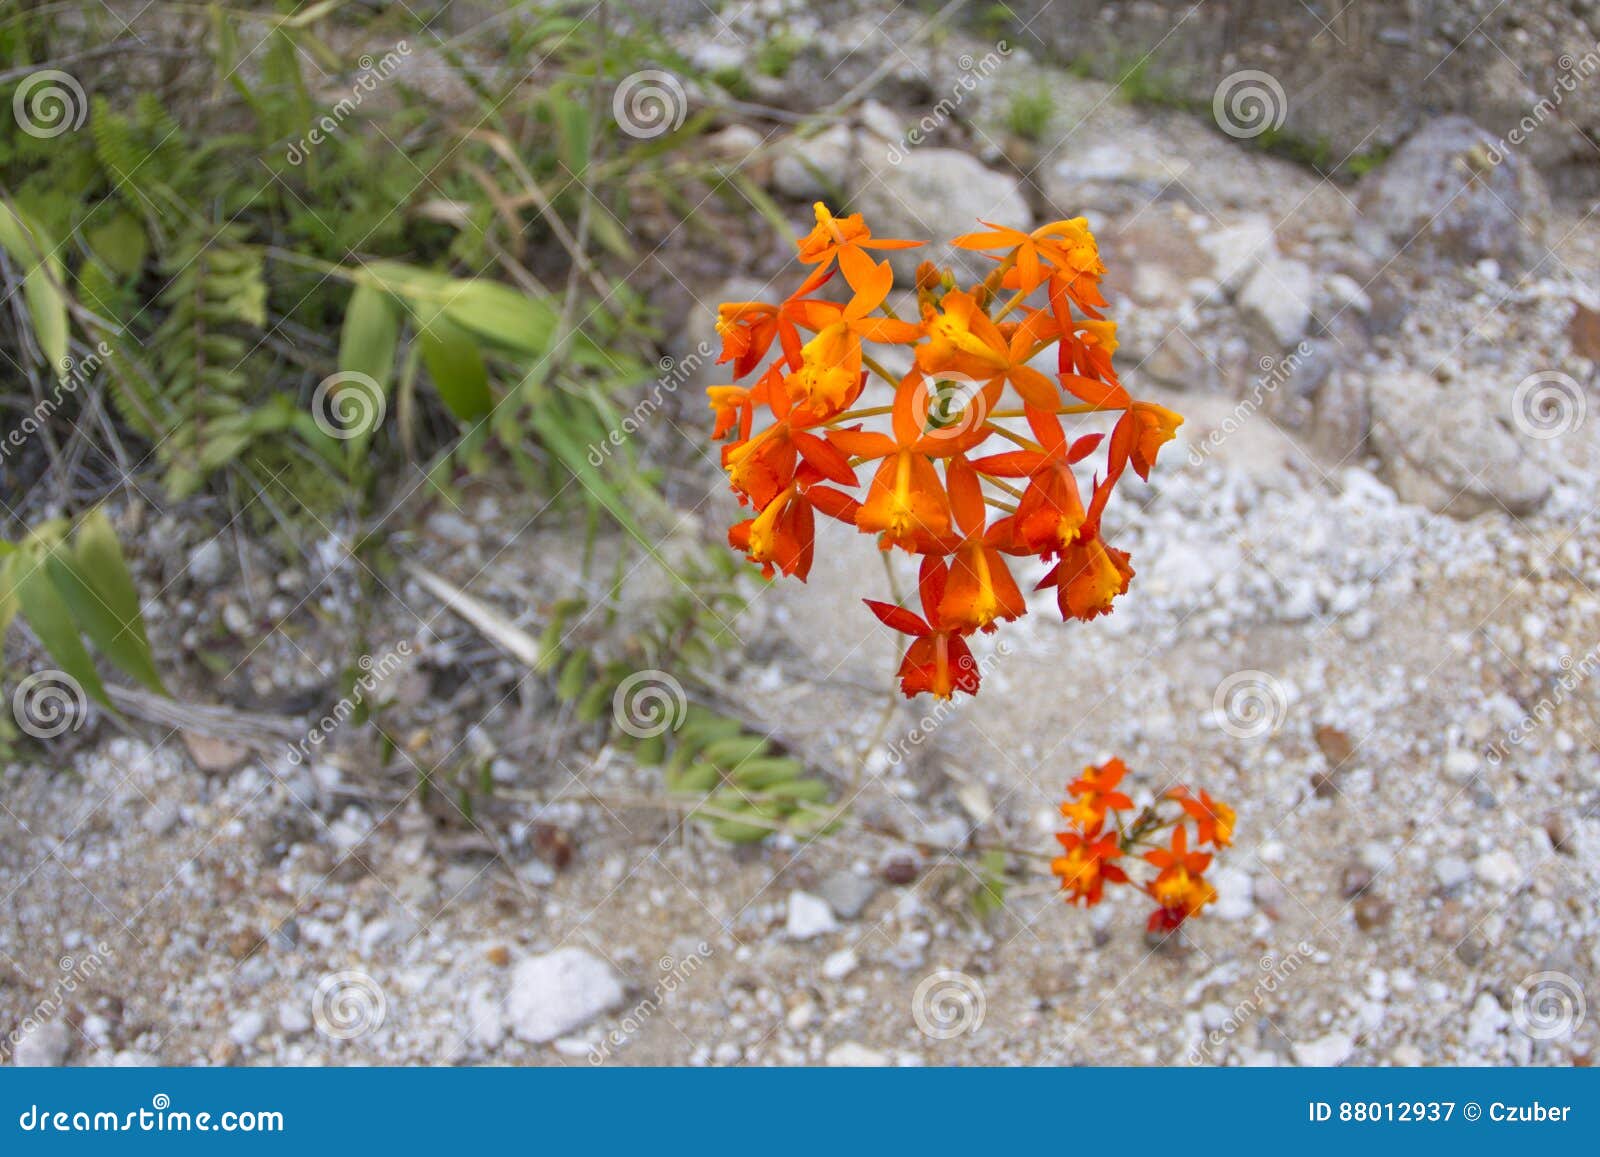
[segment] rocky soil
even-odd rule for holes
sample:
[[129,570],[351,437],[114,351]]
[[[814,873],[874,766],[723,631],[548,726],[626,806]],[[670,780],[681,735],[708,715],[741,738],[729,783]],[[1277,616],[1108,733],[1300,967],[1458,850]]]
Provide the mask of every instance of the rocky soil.
[[[731,850],[659,806],[658,778],[555,711],[547,691],[405,575],[375,576],[371,654],[408,651],[384,689],[409,722],[386,759],[353,724],[302,760],[164,730],[120,736],[103,721],[0,773],[0,1046],[15,1063],[968,1064],[1588,1064],[1600,1039],[1587,1000],[1600,973],[1600,539],[1596,535],[1600,229],[1584,206],[1550,195],[1529,157],[1482,169],[1483,131],[1460,119],[1433,120],[1358,188],[1262,155],[1186,113],[1131,108],[1107,85],[1050,68],[1020,46],[981,68],[992,48],[897,11],[812,26],[805,6],[757,8],[810,45],[783,80],[759,77],[754,102],[814,105],[820,77],[846,103],[817,135],[754,112],[721,128],[717,147],[742,157],[800,226],[822,193],[869,209],[879,233],[904,237],[1088,213],[1105,250],[1124,381],[1188,417],[1151,479],[1107,519],[1139,574],[1115,615],[1089,626],[1059,624],[1047,604],[987,654],[984,696],[949,713],[900,704],[879,731],[893,648],[857,602],[883,585],[878,561],[845,534],[823,538],[812,582],[765,587],[727,628],[736,645],[722,685],[838,786],[858,824],[817,840]],[[315,715],[340,664],[325,625],[347,620],[358,577],[332,533],[287,570],[232,531],[210,540],[178,521],[142,528],[154,633],[191,656],[250,654],[237,680],[193,691],[283,717]],[[1222,855],[1217,908],[1162,943],[1145,938],[1141,904],[1067,909],[1042,873],[1011,879],[1002,912],[976,915],[976,843],[1048,849],[1063,784],[1111,752],[1126,758],[1137,796],[1192,782],[1238,805],[1237,846]],[[582,528],[554,526],[509,479],[418,521],[413,556],[530,630],[577,573]],[[681,359],[704,340],[727,281],[761,293],[782,266],[755,249],[716,267],[681,243],[652,259]],[[409,755],[441,742],[481,756],[500,802],[474,818],[406,776]],[[728,512],[721,481],[697,464],[671,475],[682,535],[714,537]],[[703,408],[687,388],[645,436],[671,462],[694,461]],[[698,32],[682,46],[706,69],[746,61],[755,39]],[[1014,95],[1044,88],[1054,110],[1036,142],[1016,138],[1007,115]]]

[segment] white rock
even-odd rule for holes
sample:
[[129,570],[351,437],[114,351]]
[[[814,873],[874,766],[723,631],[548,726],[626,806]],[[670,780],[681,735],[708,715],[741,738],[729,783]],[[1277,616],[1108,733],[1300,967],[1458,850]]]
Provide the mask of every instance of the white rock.
[[786,931],[789,937],[796,940],[808,940],[837,930],[838,924],[826,901],[802,890],[794,890],[788,898]]
[[853,155],[852,134],[846,125],[836,124],[809,138],[789,137],[779,149],[773,167],[773,186],[779,193],[799,200],[812,201],[833,196],[843,175],[849,171]]
[[38,1026],[16,1044],[12,1063],[17,1067],[59,1067],[64,1064],[71,1047],[71,1032],[64,1023],[53,1021]]
[[1220,919],[1231,921],[1247,919],[1254,912],[1253,881],[1248,872],[1235,867],[1223,867],[1212,873],[1212,882],[1219,894],[1210,911]]
[[849,1041],[836,1046],[826,1052],[825,1063],[830,1067],[887,1067],[892,1063],[886,1055],[854,1041]]
[[295,1036],[310,1030],[313,1022],[307,1007],[301,1001],[285,1000],[280,1003],[277,1010],[280,1029],[288,1036]]
[[505,1012],[512,1031],[518,1038],[533,1043],[546,1043],[582,1027],[597,1016],[619,1006],[624,1000],[624,988],[609,964],[582,948],[566,947],[521,961],[513,971]]
[[1238,305],[1247,318],[1264,329],[1285,350],[1298,342],[1305,333],[1311,319],[1315,280],[1310,267],[1299,261],[1281,259],[1262,263],[1248,277],[1238,295]]
[[1316,1040],[1293,1044],[1292,1051],[1296,1064],[1303,1067],[1333,1067],[1343,1064],[1354,1051],[1354,1039],[1346,1033],[1336,1031]]
[[962,276],[980,275],[992,269],[992,264],[964,251],[943,248],[949,238],[981,229],[980,219],[1029,228],[1033,216],[1014,176],[988,169],[969,153],[954,149],[912,148],[876,157],[870,149],[860,158],[867,174],[853,194],[855,203],[878,236],[929,241],[931,245],[885,253],[902,282],[907,282],[922,259],[951,262]]
[[252,1045],[266,1029],[266,1017],[258,1011],[250,1010],[239,1015],[229,1024],[228,1035],[230,1040],[242,1047]]
[[190,555],[187,568],[190,576],[198,585],[209,586],[219,582],[223,575],[225,558],[220,538],[212,538],[198,546]]
[[1470,750],[1455,748],[1446,753],[1444,760],[1444,771],[1449,778],[1458,782],[1463,782],[1472,778],[1477,774],[1480,764],[1478,756]]
[[877,100],[868,99],[861,104],[857,111],[858,118],[863,128],[879,137],[886,142],[900,141],[904,134],[904,127],[901,116]]
[[1471,1011],[1466,1037],[1466,1042],[1469,1047],[1484,1049],[1496,1043],[1509,1023],[1509,1017],[1492,994],[1485,992],[1479,995]]
[[1224,289],[1233,293],[1255,271],[1259,263],[1276,259],[1277,253],[1272,222],[1264,216],[1248,218],[1233,226],[1202,233],[1198,239],[1200,244],[1212,257],[1214,264],[1214,277]]
[[1508,891],[1517,887],[1524,879],[1524,871],[1515,856],[1506,850],[1500,849],[1479,856],[1473,863],[1473,871],[1483,883],[1499,891]]
[[1434,872],[1442,887],[1446,889],[1453,889],[1467,882],[1472,877],[1472,867],[1461,858],[1453,856],[1444,856],[1434,862]]
[[839,981],[850,975],[859,966],[859,958],[853,949],[845,948],[831,954],[824,960],[821,970],[823,977],[832,981]]

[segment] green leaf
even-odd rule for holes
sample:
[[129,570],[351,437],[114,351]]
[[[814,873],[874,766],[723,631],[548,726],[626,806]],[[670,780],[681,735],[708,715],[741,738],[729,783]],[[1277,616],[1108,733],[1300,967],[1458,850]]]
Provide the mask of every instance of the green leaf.
[[480,338],[525,356],[538,357],[547,352],[557,317],[553,309],[510,286],[486,279],[455,281],[444,293],[443,309],[448,318]]
[[39,346],[53,374],[62,374],[66,370],[68,334],[67,303],[61,288],[64,283],[64,265],[55,252],[55,244],[36,223],[19,215],[4,203],[0,203],[0,243],[23,268],[23,291]]
[[423,361],[444,403],[454,416],[463,421],[473,421],[489,413],[494,405],[488,387],[487,370],[477,346],[466,332],[442,316],[437,316],[420,327]]
[[391,387],[399,334],[399,312],[390,296],[368,284],[358,284],[352,293],[347,306],[341,331],[338,364],[340,371],[364,374],[378,384],[387,396]]
[[26,559],[23,573],[17,577],[17,593],[22,612],[43,646],[64,672],[100,703],[110,706],[109,700],[89,654],[81,641],[71,610],[58,592],[44,566],[37,559]]
[[81,520],[71,551],[59,546],[50,556],[51,576],[88,637],[103,654],[127,674],[155,692],[166,693],[154,663],[141,610],[139,597],[110,521],[100,509]]

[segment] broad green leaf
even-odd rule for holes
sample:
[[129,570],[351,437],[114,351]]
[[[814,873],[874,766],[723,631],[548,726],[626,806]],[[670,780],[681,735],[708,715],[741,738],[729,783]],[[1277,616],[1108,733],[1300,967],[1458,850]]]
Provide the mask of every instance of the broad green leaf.
[[54,243],[36,223],[18,216],[8,205],[0,202],[0,244],[24,270],[23,289],[37,340],[53,374],[60,375],[66,371],[68,334],[67,303],[60,287],[64,284],[64,265],[55,252]]
[[373,379],[387,395],[390,390],[399,335],[399,314],[392,297],[364,282],[356,286],[349,299],[341,331],[338,364],[340,371],[361,373]]
[[50,563],[56,585],[92,642],[112,663],[151,690],[166,693],[153,660],[137,593],[114,531],[103,511],[96,510],[81,521],[70,552],[63,546],[52,552]]
[[99,702],[109,706],[109,700],[89,654],[81,640],[70,609],[57,590],[46,568],[36,559],[27,559],[24,573],[18,576],[17,592],[22,613],[46,650],[63,671]]
[[451,320],[479,337],[517,353],[535,357],[541,356],[547,351],[556,319],[554,311],[548,306],[505,284],[485,279],[455,282],[447,291],[442,306]]
[[419,331],[423,361],[444,403],[454,416],[463,421],[473,421],[490,412],[493,403],[488,387],[487,370],[472,336],[440,315],[423,324]]

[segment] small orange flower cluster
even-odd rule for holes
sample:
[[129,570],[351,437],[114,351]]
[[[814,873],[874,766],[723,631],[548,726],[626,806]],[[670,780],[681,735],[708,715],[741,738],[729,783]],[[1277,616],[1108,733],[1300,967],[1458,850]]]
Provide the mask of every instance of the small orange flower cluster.
[[[1114,758],[1099,766],[1085,768],[1081,776],[1068,785],[1069,799],[1059,806],[1072,830],[1056,834],[1064,852],[1050,863],[1052,872],[1059,877],[1069,903],[1096,904],[1102,899],[1105,883],[1134,884],[1124,868],[1113,862],[1148,846],[1141,856],[1157,873],[1140,886],[1158,905],[1147,923],[1151,931],[1169,932],[1215,899],[1217,892],[1204,876],[1213,854],[1197,850],[1206,845],[1216,849],[1230,845],[1235,821],[1235,811],[1202,790],[1197,798],[1182,786],[1169,791],[1158,804],[1143,809],[1126,825],[1118,812],[1133,809],[1133,801],[1117,787],[1128,770],[1121,759]],[[1188,821],[1194,821],[1196,850],[1190,851]],[[1166,846],[1152,838],[1170,827],[1171,833]],[[1176,814],[1163,815],[1161,803],[1176,803]],[[1113,830],[1104,830],[1109,814]]]
[[[1132,400],[1112,370],[1116,325],[1101,316],[1099,249],[1083,218],[1053,222],[1029,233],[997,226],[953,239],[955,247],[992,254],[996,267],[982,282],[962,290],[951,274],[925,261],[916,273],[918,321],[901,320],[887,304],[895,275],[872,251],[909,248],[922,242],[874,238],[860,216],[836,217],[818,202],[815,229],[798,241],[799,259],[814,270],[783,303],[727,302],[718,308],[723,362],[732,362],[736,383],[708,389],[722,461],[735,495],[754,515],[730,528],[729,540],[770,576],[776,571],[805,580],[813,561],[817,512],[919,557],[921,616],[897,604],[864,600],[882,622],[912,638],[898,675],[905,695],[977,693],[980,678],[966,638],[1027,613],[1007,558],[1036,557],[1051,565],[1039,588],[1054,587],[1063,619],[1089,620],[1108,611],[1134,575],[1127,554],[1102,541],[1100,517],[1128,465],[1143,479],[1183,419],[1160,405]],[[1117,414],[1111,434],[1091,433],[1068,440],[1064,415]],[[1074,467],[1097,450],[1106,441],[1105,477],[1096,477],[1086,505]],[[850,291],[844,304],[811,296],[838,272]],[[885,404],[861,404],[874,375],[893,390]],[[902,347],[900,373],[887,370],[872,346]],[[1031,364],[1054,345],[1057,351],[1053,376]],[[876,463],[864,496],[857,497],[857,468]],[[972,456],[996,437],[1012,444],[1002,452]],[[864,420],[887,417],[890,432],[865,429]]]

